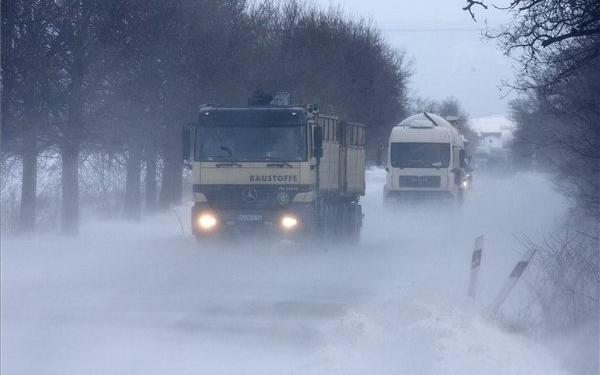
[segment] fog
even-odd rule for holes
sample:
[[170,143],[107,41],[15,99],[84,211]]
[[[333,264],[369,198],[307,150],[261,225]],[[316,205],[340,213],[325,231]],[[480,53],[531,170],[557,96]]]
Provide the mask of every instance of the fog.
[[[41,233],[26,239],[2,238],[2,374],[177,374],[219,373],[269,374],[331,373],[348,374],[562,374],[562,363],[544,344],[507,331],[485,312],[523,251],[517,237],[524,233],[535,240],[548,233],[568,205],[552,188],[544,175],[526,172],[504,177],[477,174],[462,207],[417,206],[383,206],[381,194],[386,172],[378,168],[367,171],[367,193],[362,202],[365,215],[361,243],[354,248],[325,242],[302,248],[286,241],[267,241],[256,238],[207,246],[196,242],[189,230],[190,203],[138,223],[85,220],[80,237],[73,238]],[[485,235],[479,290],[474,302],[466,297],[473,241],[477,235]],[[520,283],[502,310],[507,314],[519,303]]]

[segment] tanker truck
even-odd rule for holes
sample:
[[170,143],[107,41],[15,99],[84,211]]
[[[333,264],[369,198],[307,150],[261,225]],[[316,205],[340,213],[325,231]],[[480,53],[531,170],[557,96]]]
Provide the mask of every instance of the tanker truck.
[[355,241],[359,239],[363,216],[359,198],[365,194],[365,127],[361,124],[339,120],[336,116],[320,114],[315,105],[278,105],[252,100],[248,106],[201,105],[196,122],[184,131],[184,157],[192,169],[193,206],[191,210],[192,233],[201,241],[206,238],[255,234],[260,236],[274,234],[293,239],[322,238],[342,238]]
[[389,139],[386,158],[386,182],[384,186],[384,201],[415,200],[429,200],[436,199],[448,201],[460,201],[468,185],[468,180],[465,172],[468,168],[466,162],[464,142],[462,135],[447,120],[435,114],[425,112],[407,118],[392,129]]

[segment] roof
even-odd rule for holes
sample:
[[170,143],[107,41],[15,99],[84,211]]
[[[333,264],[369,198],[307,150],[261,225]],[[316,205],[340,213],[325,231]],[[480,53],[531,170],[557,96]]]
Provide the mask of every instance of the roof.
[[463,138],[460,134],[457,129],[452,126],[447,120],[438,115],[430,113],[421,113],[409,117],[405,119],[393,128],[390,137],[390,142],[420,142],[449,143],[452,139],[452,143],[462,146],[464,145]]
[[497,115],[484,116],[486,117],[473,118],[469,120],[469,125],[474,131],[478,133],[487,132],[512,132],[515,128],[514,122],[509,119],[505,114],[495,114]]

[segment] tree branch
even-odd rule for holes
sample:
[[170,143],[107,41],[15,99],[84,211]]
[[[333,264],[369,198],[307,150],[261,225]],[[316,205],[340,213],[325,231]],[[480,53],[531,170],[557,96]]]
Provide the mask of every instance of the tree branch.
[[474,21],[477,21],[475,17],[473,10],[472,12],[472,8],[474,5],[478,5],[484,8],[484,9],[488,9],[488,6],[483,3],[485,2],[481,1],[471,0],[465,0],[467,1],[467,5],[464,7],[462,9],[469,12],[471,16]]
[[567,39],[575,37],[592,35],[600,33],[600,27],[595,29],[585,30],[578,30],[574,29],[574,30],[568,33],[555,37],[550,37],[542,42],[542,47],[546,47],[550,45],[561,41]]

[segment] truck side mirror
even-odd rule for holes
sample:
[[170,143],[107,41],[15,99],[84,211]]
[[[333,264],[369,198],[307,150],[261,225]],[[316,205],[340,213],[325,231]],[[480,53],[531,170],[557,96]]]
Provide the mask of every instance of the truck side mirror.
[[317,159],[320,159],[323,155],[323,138],[322,129],[319,125],[313,129],[314,154]]
[[465,151],[466,150],[463,149],[459,150],[459,162],[460,168],[466,168],[466,162]]
[[460,185],[462,176],[462,172],[460,168],[455,168],[450,171],[454,174],[454,182],[456,185]]
[[186,161],[191,159],[190,155],[191,151],[191,129],[185,127],[182,131],[182,160]]

